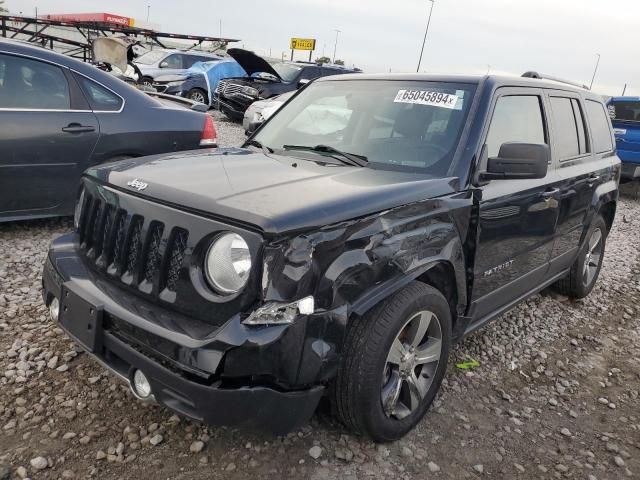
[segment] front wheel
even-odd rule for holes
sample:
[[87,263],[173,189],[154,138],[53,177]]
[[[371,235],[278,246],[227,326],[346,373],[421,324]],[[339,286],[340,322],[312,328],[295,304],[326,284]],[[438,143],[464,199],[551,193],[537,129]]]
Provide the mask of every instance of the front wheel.
[[585,242],[578,255],[568,275],[554,284],[554,289],[560,293],[576,299],[584,298],[591,292],[599,276],[604,256],[607,232],[606,223],[601,215],[597,215],[593,220],[586,234]]
[[206,93],[201,89],[197,88],[193,88],[187,93],[186,97],[191,100],[201,103],[206,104],[208,104],[208,97]]
[[367,435],[376,441],[392,441],[404,436],[424,417],[440,386],[446,370],[451,341],[451,312],[447,301],[439,291],[432,287],[415,281],[383,302],[363,317],[354,319],[348,330],[341,367],[332,388],[332,403],[335,414],[351,431]]

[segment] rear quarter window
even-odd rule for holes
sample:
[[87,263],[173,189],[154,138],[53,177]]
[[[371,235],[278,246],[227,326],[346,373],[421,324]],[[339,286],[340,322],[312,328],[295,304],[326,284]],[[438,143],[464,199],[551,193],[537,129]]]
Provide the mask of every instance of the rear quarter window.
[[77,75],[76,76],[93,111],[111,112],[115,112],[120,110],[123,104],[122,98],[106,88],[91,80],[83,76]]
[[599,102],[588,99],[585,103],[586,112],[591,131],[593,149],[594,153],[605,153],[613,150],[612,131],[611,120],[603,104]]

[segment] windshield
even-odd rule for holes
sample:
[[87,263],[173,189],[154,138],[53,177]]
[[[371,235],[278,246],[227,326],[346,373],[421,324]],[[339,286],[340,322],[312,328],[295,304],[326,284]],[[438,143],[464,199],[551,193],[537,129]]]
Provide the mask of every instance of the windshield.
[[140,64],[147,65],[151,65],[159,61],[168,54],[165,51],[155,50],[151,51],[145,53],[139,57],[135,59],[135,62]]
[[285,82],[291,82],[296,78],[300,71],[301,67],[294,65],[283,63],[278,63],[271,65],[274,69],[280,76]]
[[609,113],[613,121],[640,122],[640,101],[612,101],[608,106]]
[[291,145],[308,147],[325,146],[367,159],[369,168],[414,171],[438,177],[447,176],[470,106],[476,85],[419,81],[363,80],[345,81],[323,81],[312,84],[297,95],[283,108],[257,133],[255,140],[279,153],[290,155],[314,155],[300,149],[290,149]]

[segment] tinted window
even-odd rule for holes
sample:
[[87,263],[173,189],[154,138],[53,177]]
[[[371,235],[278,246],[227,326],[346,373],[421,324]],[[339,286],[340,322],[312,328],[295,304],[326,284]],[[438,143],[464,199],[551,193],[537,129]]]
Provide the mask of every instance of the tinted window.
[[121,107],[123,102],[121,98],[109,90],[83,76],[75,75],[81,85],[85,94],[93,111],[118,111]]
[[593,152],[600,153],[611,151],[613,148],[611,133],[611,122],[602,104],[598,102],[590,100],[586,100],[586,112],[590,127],[592,136]]
[[636,101],[613,101],[607,106],[611,117],[614,120],[629,122],[640,122],[640,102]]
[[541,144],[546,144],[540,100],[538,96],[517,95],[519,96],[502,96],[497,101],[486,142],[487,144],[489,158],[498,156],[500,147],[503,143],[514,142]]
[[295,96],[269,120],[257,134],[256,140],[282,154],[315,161],[323,156],[332,161],[330,154],[310,153],[298,147],[327,146],[369,159],[368,167],[375,169],[409,171],[437,177],[447,176],[468,114],[475,87],[467,84],[415,81],[350,80],[346,81],[326,81],[313,83]]
[[301,75],[301,80],[312,80],[319,77],[321,74],[320,69],[316,67],[305,67]]
[[0,55],[0,108],[70,110],[70,96],[68,83],[61,68],[47,63],[29,59],[7,55]]
[[166,68],[179,69],[183,68],[182,55],[174,54],[165,58],[160,64],[161,68]]
[[566,159],[575,157],[580,154],[580,149],[577,125],[571,98],[551,97],[550,101],[551,103],[553,118],[553,129],[556,151],[556,153],[560,159]]

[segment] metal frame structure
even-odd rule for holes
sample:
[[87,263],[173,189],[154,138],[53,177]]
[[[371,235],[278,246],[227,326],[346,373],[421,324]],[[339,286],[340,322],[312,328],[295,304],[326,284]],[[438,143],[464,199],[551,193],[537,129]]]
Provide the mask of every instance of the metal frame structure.
[[[167,39],[192,40],[196,42],[185,50],[187,50],[200,46],[204,42],[217,42],[223,45],[240,41],[239,39],[168,33],[147,29],[133,27],[121,26],[104,22],[93,22],[63,21],[21,16],[5,15],[0,15],[0,37],[17,39],[20,34],[27,39],[22,38],[30,43],[39,44],[43,47],[53,49],[58,46],[62,54],[81,59],[86,62],[92,60],[91,37],[112,35],[116,34],[139,37],[149,40],[163,48],[167,48],[162,41]],[[63,27],[79,32],[86,41],[84,42],[44,33],[50,27]],[[10,25],[9,22],[23,24],[20,26]]]

